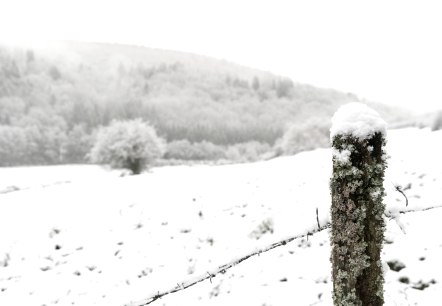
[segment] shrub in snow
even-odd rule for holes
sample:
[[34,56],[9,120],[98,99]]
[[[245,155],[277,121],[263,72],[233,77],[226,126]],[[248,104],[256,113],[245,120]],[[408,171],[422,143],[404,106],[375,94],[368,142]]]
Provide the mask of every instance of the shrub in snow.
[[442,111],[439,111],[436,115],[433,121],[431,129],[434,131],[442,129]]
[[114,168],[123,168],[131,170],[133,174],[138,174],[163,154],[163,140],[157,136],[155,129],[143,121],[137,119],[129,121],[112,121],[108,127],[101,128],[98,132],[95,143],[89,155],[92,162],[107,164]]
[[382,201],[384,194],[383,181],[386,164],[386,156],[384,151],[386,130],[386,124],[375,111],[360,103],[350,103],[341,107],[335,114],[332,120],[331,135],[333,158],[333,171],[331,182],[332,205],[331,210],[332,226],[331,230],[333,295],[334,305],[370,305],[374,306],[383,305],[383,281],[382,264],[380,257],[385,227],[383,216],[385,207]]
[[249,236],[258,240],[264,235],[267,233],[273,234],[274,230],[274,223],[272,219],[270,218],[266,218],[268,219],[263,220],[254,231],[251,232]]
[[3,255],[3,259],[4,260],[0,261],[0,267],[7,267],[9,265],[10,257],[9,253],[7,253]]
[[281,147],[283,154],[288,155],[292,155],[304,151],[320,148],[329,147],[329,131],[330,125],[326,122],[309,122],[304,124],[295,124],[290,127],[284,135],[281,142]]

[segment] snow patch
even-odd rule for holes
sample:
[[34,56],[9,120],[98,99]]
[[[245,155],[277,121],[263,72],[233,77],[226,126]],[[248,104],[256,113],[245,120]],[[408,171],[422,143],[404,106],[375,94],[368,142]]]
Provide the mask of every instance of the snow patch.
[[337,150],[333,148],[332,151],[333,156],[337,162],[341,163],[342,164],[346,164],[350,162],[351,151],[347,149],[341,150]]
[[342,106],[337,110],[332,119],[332,126],[330,130],[330,135],[331,139],[338,135],[351,135],[360,139],[361,140],[369,138],[376,132],[380,132],[385,136],[387,126],[386,122],[382,119],[378,113],[363,103],[353,102]]

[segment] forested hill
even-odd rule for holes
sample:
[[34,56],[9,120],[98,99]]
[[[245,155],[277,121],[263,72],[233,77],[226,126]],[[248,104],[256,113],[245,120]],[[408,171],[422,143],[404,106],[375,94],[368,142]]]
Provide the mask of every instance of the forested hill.
[[192,143],[204,141],[223,146],[253,141],[273,145],[284,133],[290,124],[304,122],[313,116],[328,121],[338,105],[358,99],[355,95],[293,82],[289,79],[226,62],[192,54],[121,45],[88,43],[60,42],[38,47],[18,47],[0,46],[0,165],[64,163],[82,162],[90,147],[91,139],[97,127],[108,124],[113,119],[143,118],[155,126],[159,134],[169,142],[185,139]]

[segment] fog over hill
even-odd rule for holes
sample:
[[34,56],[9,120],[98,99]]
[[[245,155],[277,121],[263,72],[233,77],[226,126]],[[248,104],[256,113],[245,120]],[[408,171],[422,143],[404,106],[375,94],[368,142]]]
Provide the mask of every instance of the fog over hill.
[[[168,143],[185,140],[191,144],[204,142],[217,146],[229,146],[254,142],[269,148],[274,146],[291,125],[304,125],[312,120],[327,126],[334,111],[344,103],[361,100],[356,95],[294,82],[288,78],[200,55],[141,47],[112,44],[68,42],[58,42],[30,47],[0,46],[0,154],[2,165],[67,163],[84,162],[97,127],[109,124],[113,119],[124,120],[140,118],[151,123]],[[389,123],[402,121],[409,115],[405,112],[378,104],[372,104]]]

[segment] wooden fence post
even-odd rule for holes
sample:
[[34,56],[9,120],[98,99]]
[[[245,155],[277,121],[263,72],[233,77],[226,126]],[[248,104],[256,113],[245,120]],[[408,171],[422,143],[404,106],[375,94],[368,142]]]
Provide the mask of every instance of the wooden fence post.
[[383,272],[380,257],[384,234],[385,226],[383,215],[385,207],[382,201],[384,194],[383,182],[386,165],[386,155],[384,150],[386,131],[386,124],[377,113],[362,103],[349,103],[339,108],[333,117],[330,137],[332,142],[333,162],[333,172],[330,184],[332,198],[331,215],[332,224],[331,229],[331,251],[333,291],[334,306],[378,306],[384,304],[383,291]]

